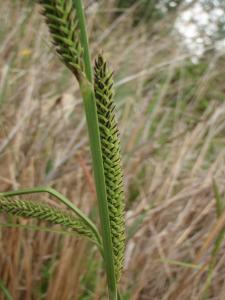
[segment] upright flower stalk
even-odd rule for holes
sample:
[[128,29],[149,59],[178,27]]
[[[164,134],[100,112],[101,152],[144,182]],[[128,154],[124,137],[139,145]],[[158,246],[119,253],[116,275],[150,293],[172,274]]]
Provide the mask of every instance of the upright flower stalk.
[[[56,191],[50,188],[36,188],[4,193],[0,197],[0,210],[25,217],[33,217],[49,221],[56,224],[61,224],[72,229],[79,234],[83,235],[94,241],[98,246],[103,255],[107,279],[109,295],[109,300],[115,300],[120,299],[117,286],[122,272],[124,258],[125,242],[124,198],[120,149],[120,142],[115,114],[114,93],[112,75],[103,56],[99,55],[95,62],[94,73],[91,62],[84,10],[82,0],[40,0],[38,1],[42,6],[42,11],[49,29],[52,39],[53,44],[58,55],[67,68],[71,70],[78,82],[83,100],[88,130],[98,204],[101,228],[101,238],[97,229],[90,219],[86,216],[67,199],[62,195]],[[10,201],[8,197],[30,193],[39,193],[42,192],[49,192],[63,203],[70,207],[77,216],[75,219],[68,215],[55,209],[42,204],[38,204],[21,200]]]

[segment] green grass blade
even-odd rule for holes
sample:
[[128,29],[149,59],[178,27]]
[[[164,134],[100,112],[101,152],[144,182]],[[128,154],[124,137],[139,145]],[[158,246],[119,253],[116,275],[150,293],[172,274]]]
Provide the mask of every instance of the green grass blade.
[[223,211],[223,205],[221,197],[219,190],[219,189],[215,180],[213,180],[213,190],[216,202],[216,207],[217,217],[219,218],[221,215]]
[[49,228],[41,226],[27,225],[11,223],[0,223],[0,227],[3,228],[14,228],[25,229],[33,231],[38,231],[50,233],[59,234],[67,236],[74,236],[74,233],[70,231],[49,229]]
[[3,294],[5,298],[5,300],[13,300],[12,295],[11,297],[10,293],[6,287],[2,280],[0,280],[0,289],[1,289]]
[[[219,233],[217,237],[216,238],[211,254],[211,258],[209,264],[207,277],[204,286],[202,300],[206,300],[208,298],[208,294],[210,287],[212,283],[213,274],[216,264],[217,256],[221,248],[225,235],[225,226]],[[217,184],[215,180],[214,179],[212,185],[216,203],[216,208],[217,218],[219,219],[222,214],[224,210],[224,207],[221,195]]]
[[200,270],[201,268],[201,266],[199,265],[194,264],[186,262],[179,261],[170,259],[159,259],[160,262],[172,265],[180,266],[180,267],[193,269],[196,270]]

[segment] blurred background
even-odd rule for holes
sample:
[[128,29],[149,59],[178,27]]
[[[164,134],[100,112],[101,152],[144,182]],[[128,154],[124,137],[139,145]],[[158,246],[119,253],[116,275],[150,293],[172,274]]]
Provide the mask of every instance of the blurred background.
[[[225,100],[225,2],[218,0],[109,0],[90,1],[85,2],[93,61],[99,51],[103,51],[114,71],[118,123],[121,135],[126,199],[127,247],[124,273],[121,282],[122,295],[124,300],[225,300],[225,244],[223,240],[225,220]],[[20,0],[0,1],[0,156],[0,191],[44,185],[53,187],[68,197],[95,220],[98,216],[96,208],[95,191],[91,169],[90,155],[82,102],[76,81],[56,57],[49,40],[48,31],[36,1]],[[0,223],[0,300],[6,299],[2,290],[8,291],[14,300],[76,300],[88,300],[107,299],[105,277],[97,250],[88,242],[65,233],[57,234],[58,227],[1,214]],[[31,197],[53,203],[53,199],[45,195]],[[39,231],[32,230],[31,226],[42,227]]]

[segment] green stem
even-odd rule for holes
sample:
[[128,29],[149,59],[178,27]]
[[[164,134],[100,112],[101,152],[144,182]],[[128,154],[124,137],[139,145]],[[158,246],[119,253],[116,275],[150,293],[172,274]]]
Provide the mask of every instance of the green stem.
[[117,293],[118,300],[122,300],[122,297],[119,291],[119,289]]
[[97,239],[100,248],[101,242],[101,238],[96,227],[92,221],[78,208],[70,201],[63,195],[54,189],[49,187],[35,187],[37,188],[32,188],[24,189],[13,191],[5,192],[1,193],[1,195],[7,197],[23,195],[27,194],[40,193],[48,193],[53,196],[60,200],[60,201],[73,211],[89,226],[95,235]]
[[93,74],[91,61],[89,47],[88,37],[87,32],[86,23],[83,5],[82,0],[72,0],[74,1],[74,5],[76,9],[77,15],[78,21],[79,19],[80,38],[81,44],[84,50],[84,54],[85,72],[87,78],[92,84],[93,80]]
[[16,228],[29,230],[34,231],[38,231],[50,233],[59,234],[66,236],[72,236],[75,234],[71,231],[57,230],[46,228],[48,227],[43,227],[31,225],[26,225],[11,223],[0,223],[0,228]]
[[3,295],[4,295],[6,300],[13,300],[13,299],[9,292],[4,283],[0,280],[0,288],[2,291]]
[[84,54],[85,72],[88,79],[84,78],[80,83],[82,96],[84,101],[84,105],[89,135],[90,145],[92,157],[96,189],[99,211],[103,244],[105,268],[106,268],[109,296],[109,300],[117,300],[117,289],[114,266],[112,241],[110,227],[110,223],[108,207],[104,172],[102,155],[99,129],[95,96],[93,85],[93,74],[89,50],[88,40],[86,27],[86,23],[82,0],[74,0],[74,4],[76,8],[79,24],[81,36],[80,38],[82,46],[84,50]]

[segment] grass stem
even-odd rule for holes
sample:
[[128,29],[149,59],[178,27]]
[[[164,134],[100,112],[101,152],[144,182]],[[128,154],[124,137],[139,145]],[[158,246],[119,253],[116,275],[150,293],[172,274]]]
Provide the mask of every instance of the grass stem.
[[83,4],[82,0],[76,0],[74,3],[76,10],[79,23],[81,44],[84,50],[84,57],[85,71],[87,78],[83,78],[80,83],[81,89],[81,93],[83,98],[87,124],[88,128],[91,152],[92,156],[93,166],[98,203],[101,226],[104,254],[104,259],[107,276],[109,295],[109,300],[117,300],[117,291],[113,255],[113,249],[110,228],[110,223],[107,199],[106,187],[105,180],[101,147],[99,127],[95,97],[93,85],[93,74],[90,56],[86,26]]

